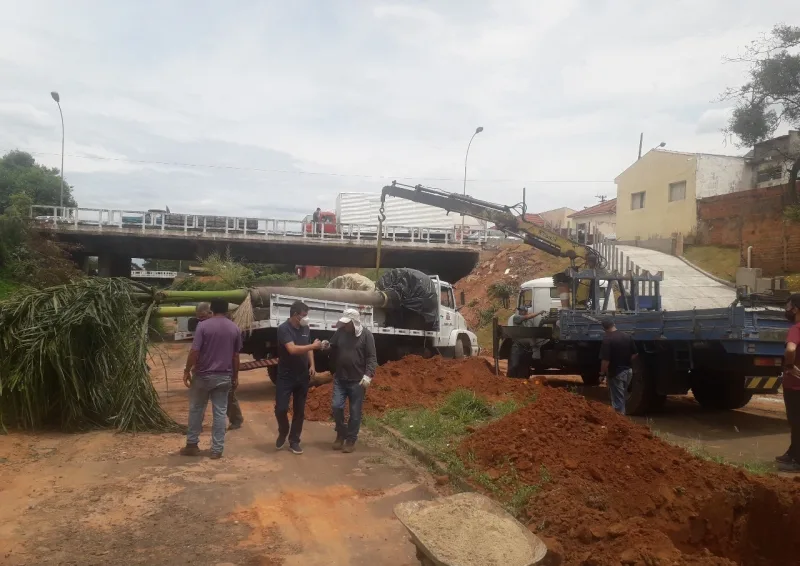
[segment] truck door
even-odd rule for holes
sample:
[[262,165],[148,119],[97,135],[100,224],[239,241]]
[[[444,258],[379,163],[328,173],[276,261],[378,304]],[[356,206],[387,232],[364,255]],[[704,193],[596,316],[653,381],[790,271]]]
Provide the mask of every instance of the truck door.
[[454,296],[451,286],[440,285],[440,306],[439,310],[440,322],[439,320],[440,329],[439,333],[442,343],[446,344],[449,339],[451,333],[455,328],[455,305]]

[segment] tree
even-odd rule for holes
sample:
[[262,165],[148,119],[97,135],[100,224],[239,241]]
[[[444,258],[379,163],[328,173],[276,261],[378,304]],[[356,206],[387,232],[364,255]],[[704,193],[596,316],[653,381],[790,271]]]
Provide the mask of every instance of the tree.
[[[773,136],[779,126],[784,125],[795,128],[800,127],[800,27],[780,24],[774,27],[770,33],[746,47],[743,56],[730,60],[749,64],[748,81],[739,87],[728,89],[723,95],[723,99],[737,101],[726,132],[739,138],[741,146],[752,146]],[[788,204],[795,204],[797,200],[796,183],[800,169],[800,154],[784,155],[787,160],[793,161],[790,171],[787,199]]]
[[[0,158],[0,215],[10,205],[12,194],[24,193],[29,196],[33,204],[58,206],[60,202],[61,181],[59,169],[46,167],[36,163],[33,157],[25,152],[14,150]],[[72,207],[78,206],[72,195],[72,187],[64,181],[64,205]]]

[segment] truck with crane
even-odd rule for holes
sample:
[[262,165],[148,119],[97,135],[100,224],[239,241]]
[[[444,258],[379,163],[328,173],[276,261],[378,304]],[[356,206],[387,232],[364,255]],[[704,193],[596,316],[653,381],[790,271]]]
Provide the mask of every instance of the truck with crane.
[[644,414],[660,407],[668,395],[682,395],[690,391],[701,406],[711,409],[729,410],[745,406],[755,393],[775,393],[780,386],[784,341],[791,323],[784,318],[783,307],[789,294],[784,289],[758,295],[740,291],[735,302],[726,308],[662,311],[660,285],[664,274],[609,272],[605,259],[592,247],[573,241],[544,226],[537,226],[525,220],[525,202],[510,207],[420,185],[412,186],[395,182],[382,189],[382,203],[388,197],[401,198],[491,222],[500,230],[552,255],[569,258],[571,265],[565,271],[523,283],[517,298],[517,308],[529,313],[539,313],[531,326],[500,325],[496,319],[493,323],[493,353],[497,372],[500,359],[508,359],[515,342],[531,355],[513,362],[524,366],[516,369],[522,377],[535,373],[579,374],[586,385],[593,386],[600,383],[600,348],[604,335],[602,318],[612,318],[618,330],[631,334],[640,353],[634,364],[634,375],[627,393],[627,409],[630,414]]

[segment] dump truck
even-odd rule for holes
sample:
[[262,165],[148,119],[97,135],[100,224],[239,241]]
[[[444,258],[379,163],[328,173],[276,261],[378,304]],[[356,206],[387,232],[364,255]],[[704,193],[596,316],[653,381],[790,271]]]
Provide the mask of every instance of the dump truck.
[[[289,310],[292,303],[299,300],[309,307],[309,325],[312,339],[330,339],[344,310],[350,308],[358,310],[363,325],[373,333],[379,365],[412,354],[429,357],[438,354],[452,359],[479,355],[478,338],[469,328],[459,311],[453,286],[434,275],[429,276],[413,269],[387,269],[377,281],[377,291],[359,291],[346,289],[267,287],[252,289],[250,296],[253,307],[253,323],[245,330],[242,353],[253,355],[254,361],[243,364],[242,370],[266,368],[271,379],[275,381],[278,359],[277,327],[289,318]],[[197,320],[190,319],[186,330],[174,333],[175,341],[192,339]],[[318,371],[328,371],[329,358],[325,353],[315,352],[315,363]],[[459,299],[462,306],[464,298],[462,294]]]
[[710,409],[730,410],[745,406],[755,393],[776,393],[781,384],[782,357],[786,335],[792,323],[785,319],[783,310],[789,292],[779,289],[757,295],[739,289],[736,300],[727,308],[699,309],[666,312],[662,310],[660,290],[663,274],[608,271],[605,259],[593,248],[571,240],[546,227],[535,226],[525,220],[525,204],[506,206],[432,188],[394,183],[383,189],[382,197],[402,198],[493,222],[501,230],[545,252],[570,259],[571,265],[565,271],[523,283],[517,298],[517,308],[529,313],[539,313],[531,326],[514,326],[512,318],[503,326],[496,319],[493,324],[493,350],[497,372],[500,359],[508,359],[515,343],[529,354],[521,359],[510,359],[511,373],[523,377],[543,373],[580,375],[585,385],[594,386],[600,383],[600,348],[604,335],[602,318],[612,318],[618,330],[632,335],[640,354],[635,363],[633,378],[627,393],[627,409],[630,414],[644,414],[660,407],[668,395],[682,395],[691,391],[699,404]]

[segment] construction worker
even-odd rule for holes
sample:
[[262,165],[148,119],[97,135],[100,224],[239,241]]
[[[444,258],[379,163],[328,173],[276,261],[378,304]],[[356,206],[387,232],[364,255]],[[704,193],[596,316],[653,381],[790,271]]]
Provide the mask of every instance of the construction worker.
[[[371,332],[362,325],[359,312],[354,309],[346,309],[337,323],[337,329],[330,341],[331,360],[334,371],[334,381],[332,407],[333,417],[336,424],[336,439],[333,445],[333,449],[349,453],[354,451],[361,423],[363,399],[377,369],[377,359],[374,338]],[[344,410],[346,401],[349,401],[349,417],[346,425]]]
[[782,384],[787,420],[790,427],[790,446],[785,454],[776,458],[780,470],[786,472],[800,473],[800,370],[797,366],[797,349],[800,344],[800,294],[792,294],[786,304],[786,318],[794,324],[790,329],[787,336],[784,357],[784,370]]
[[[241,428],[243,421],[243,415],[235,393],[235,389],[232,387],[228,395],[227,416],[229,423],[228,430],[235,430]],[[212,317],[210,305],[208,302],[201,302],[196,307],[196,316],[198,323]]]
[[633,376],[633,360],[638,356],[635,342],[631,336],[623,332],[618,331],[612,319],[606,318],[601,321],[605,334],[600,350],[601,364],[600,376],[601,380],[608,379],[608,385],[612,407],[620,414],[625,415],[627,390]]
[[[277,368],[275,412],[278,428],[278,435],[275,446],[279,450],[285,446],[288,437],[290,452],[299,455],[304,453],[300,442],[304,419],[304,410],[311,379],[315,374],[314,351],[322,349],[323,343],[317,339],[311,342],[308,315],[309,307],[300,301],[295,301],[290,307],[289,318],[279,326],[277,332],[279,360]],[[290,425],[288,415],[290,398],[292,402],[292,420]]]
[[238,386],[239,355],[242,345],[242,338],[240,330],[227,316],[228,304],[226,300],[214,299],[210,305],[213,316],[198,324],[184,371],[184,384],[189,390],[189,419],[186,446],[180,450],[181,455],[190,456],[199,456],[198,443],[207,404],[211,400],[213,412],[211,458],[218,459],[222,457],[226,427],[225,422],[229,389]]

